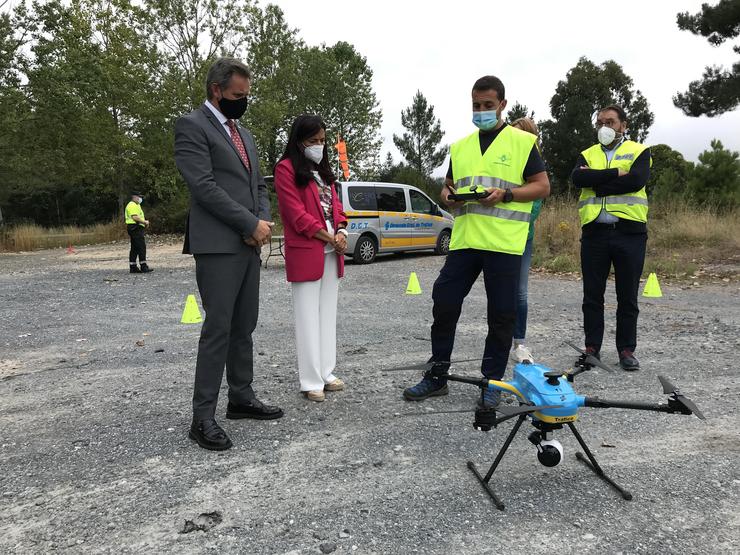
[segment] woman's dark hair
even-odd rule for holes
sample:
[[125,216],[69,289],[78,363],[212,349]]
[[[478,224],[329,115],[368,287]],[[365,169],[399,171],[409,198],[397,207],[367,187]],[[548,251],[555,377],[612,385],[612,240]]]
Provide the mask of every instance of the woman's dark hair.
[[[322,128],[325,132],[326,127],[321,117],[316,115],[300,115],[293,121],[285,151],[280,160],[290,159],[295,173],[296,181],[299,186],[304,187],[313,179],[312,171],[316,168],[314,163],[307,158],[303,152],[302,142],[318,133]],[[318,172],[325,183],[329,184],[337,180],[329,165],[327,150],[327,145],[324,146],[323,158],[318,165]]]

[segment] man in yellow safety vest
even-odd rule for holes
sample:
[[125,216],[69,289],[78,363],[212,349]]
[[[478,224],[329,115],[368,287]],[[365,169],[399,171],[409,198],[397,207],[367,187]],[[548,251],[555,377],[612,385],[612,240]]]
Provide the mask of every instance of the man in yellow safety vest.
[[[432,350],[431,365],[420,383],[403,391],[405,399],[417,401],[448,393],[446,374],[449,369],[457,323],[463,302],[477,278],[483,272],[486,292],[488,329],[481,367],[482,374],[489,379],[501,379],[506,369],[516,316],[518,283],[522,256],[527,239],[533,200],[546,197],[550,187],[544,164],[537,147],[535,136],[506,124],[501,118],[506,105],[504,85],[496,76],[485,76],[477,80],[472,89],[473,122],[479,130],[451,145],[450,166],[441,195],[442,203],[452,208],[456,216],[451,237],[450,251],[433,289],[433,323],[431,329]],[[499,391],[485,391],[479,403],[482,408],[495,408],[499,402]],[[484,194],[481,198],[460,200],[449,195]]]
[[598,111],[596,124],[598,143],[582,152],[572,173],[572,182],[581,191],[578,207],[582,229],[581,246],[581,262],[583,281],[583,305],[585,344],[586,352],[599,358],[604,332],[604,294],[611,266],[614,267],[617,302],[616,344],[620,366],[627,371],[639,370],[640,365],[634,354],[637,342],[638,292],[646,252],[648,202],[645,186],[650,175],[651,155],[647,146],[626,139],[627,115],[621,106],[611,105]]
[[[154,271],[148,265],[146,261],[146,244],[144,230],[149,226],[149,222],[145,217],[141,205],[143,201],[143,196],[137,192],[132,192],[131,201],[125,206],[125,221],[131,244],[129,255],[130,273],[146,273]],[[137,257],[139,264],[137,266]]]

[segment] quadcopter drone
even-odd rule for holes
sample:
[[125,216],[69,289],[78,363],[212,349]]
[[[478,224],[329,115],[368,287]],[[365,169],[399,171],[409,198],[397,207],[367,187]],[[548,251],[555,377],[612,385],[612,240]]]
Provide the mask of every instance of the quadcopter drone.
[[[687,398],[666,377],[658,376],[665,394],[669,396],[667,403],[650,403],[612,400],[576,395],[572,385],[576,376],[597,366],[611,373],[611,368],[592,355],[580,349],[570,342],[564,342],[580,352],[581,356],[571,372],[555,371],[539,364],[519,363],[513,368],[513,378],[510,382],[445,374],[438,377],[479,387],[482,395],[485,390],[496,390],[514,395],[520,406],[500,404],[494,408],[479,406],[475,411],[474,428],[487,432],[509,419],[518,418],[485,476],[480,473],[472,461],[468,461],[467,465],[498,508],[502,511],[505,506],[492,489],[490,483],[492,476],[524,421],[529,418],[534,429],[527,438],[536,446],[538,462],[548,467],[557,466],[563,458],[563,449],[561,443],[551,437],[553,432],[567,426],[571,431],[585,453],[576,452],[576,457],[599,477],[620,493],[624,500],[632,500],[632,495],[605,474],[575,426],[579,409],[583,407],[600,408],[621,408],[693,415],[703,420],[704,416],[693,402]],[[431,369],[432,363],[424,365],[407,366],[385,370]]]

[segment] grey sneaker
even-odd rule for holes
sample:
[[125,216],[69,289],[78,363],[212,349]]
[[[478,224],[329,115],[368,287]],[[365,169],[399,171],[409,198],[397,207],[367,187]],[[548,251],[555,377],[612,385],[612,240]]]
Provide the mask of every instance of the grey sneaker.
[[522,344],[517,344],[510,354],[511,360],[516,363],[525,363],[533,364],[534,362],[533,356],[529,348]]

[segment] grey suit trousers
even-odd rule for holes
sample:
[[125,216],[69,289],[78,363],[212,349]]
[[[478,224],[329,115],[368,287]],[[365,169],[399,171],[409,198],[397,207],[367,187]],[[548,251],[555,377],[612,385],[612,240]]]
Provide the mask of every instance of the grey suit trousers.
[[196,421],[214,417],[224,369],[226,367],[229,401],[238,404],[247,403],[256,397],[251,386],[253,378],[253,349],[252,334],[258,321],[260,266],[260,258],[257,249],[245,246],[236,254],[195,254],[196,278],[205,314],[199,344],[196,368],[193,401],[193,414]]

